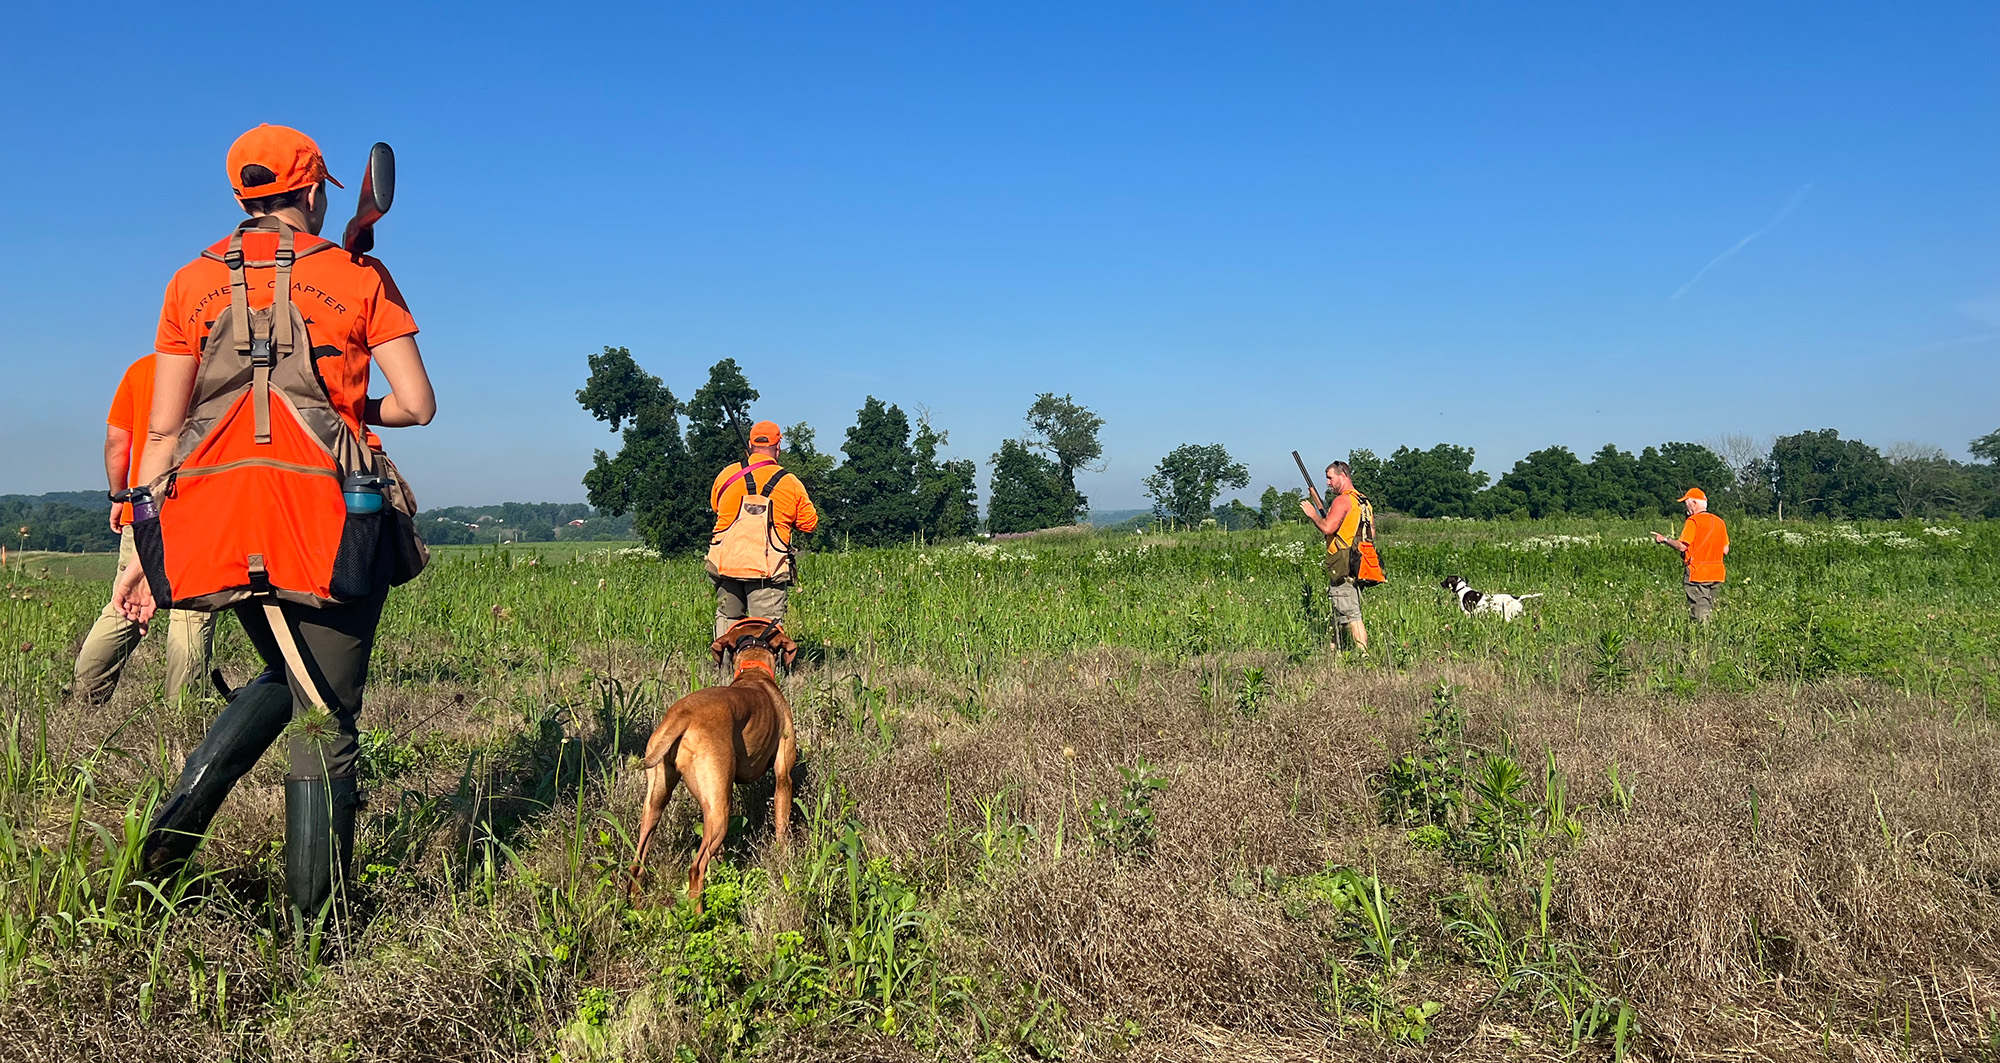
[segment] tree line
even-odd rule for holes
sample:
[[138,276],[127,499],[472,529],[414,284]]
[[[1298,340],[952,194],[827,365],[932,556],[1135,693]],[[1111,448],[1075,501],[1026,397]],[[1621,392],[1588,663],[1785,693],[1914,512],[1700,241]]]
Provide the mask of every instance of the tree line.
[[[1676,441],[1643,448],[1637,455],[1608,444],[1584,460],[1566,447],[1554,446],[1527,454],[1496,480],[1475,469],[1473,448],[1443,443],[1427,449],[1400,447],[1385,459],[1364,448],[1347,455],[1356,486],[1382,509],[1427,518],[1537,519],[1565,515],[1633,517],[1680,513],[1679,496],[1689,487],[1702,487],[1714,509],[1748,515],[1809,519],[2000,518],[2000,430],[1970,442],[1975,462],[1956,462],[1935,448],[1900,446],[1885,452],[1858,439],[1842,439],[1835,429],[1821,429],[1777,437],[1765,448],[1738,437],[1709,445]],[[1227,527],[1261,526],[1302,517],[1296,505],[1303,492],[1267,487],[1255,509],[1237,500],[1214,508],[1208,515]],[[1189,508],[1155,505],[1159,515],[1184,520]]]

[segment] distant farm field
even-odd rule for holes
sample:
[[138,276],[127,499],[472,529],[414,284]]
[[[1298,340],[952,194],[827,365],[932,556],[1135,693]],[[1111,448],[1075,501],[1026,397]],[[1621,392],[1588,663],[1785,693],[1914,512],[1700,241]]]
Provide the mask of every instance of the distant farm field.
[[[2000,730],[2000,526],[1736,522],[1721,608],[1706,629],[1688,624],[1675,556],[1649,539],[1668,522],[1400,522],[1384,526],[1389,583],[1364,595],[1371,653],[1332,653],[1318,542],[1304,530],[1071,536],[809,555],[788,627],[806,650],[788,683],[803,747],[797,835],[787,850],[771,844],[768,783],[739,789],[739,820],[699,916],[678,891],[700,825],[679,795],[638,904],[623,889],[640,792],[636,755],[667,701],[716,679],[705,651],[713,604],[699,563],[598,543],[438,549],[431,571],[390,597],[365,711],[367,807],[349,918],[318,936],[281,920],[282,767],[262,764],[230,798],[193,880],[134,884],[130,857],[151,805],[219,704],[161,705],[158,643],[148,643],[110,706],[92,710],[61,695],[78,641],[107,594],[108,560],[34,556],[0,574],[0,1057],[563,1060],[567,1059],[1973,1059],[2000,1047]],[[1488,591],[1543,594],[1518,623],[1462,615],[1437,584],[1450,574]],[[257,668],[235,624],[222,625],[219,663],[239,683]]]

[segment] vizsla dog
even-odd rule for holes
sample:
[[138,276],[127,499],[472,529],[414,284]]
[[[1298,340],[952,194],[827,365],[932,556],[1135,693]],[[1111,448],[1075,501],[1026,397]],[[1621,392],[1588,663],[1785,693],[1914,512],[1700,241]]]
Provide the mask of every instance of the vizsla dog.
[[791,711],[776,678],[775,667],[780,657],[789,665],[798,650],[775,621],[753,618],[735,624],[710,646],[719,664],[726,652],[733,654],[735,673],[730,685],[700,689],[672,704],[648,742],[643,765],[648,782],[631,881],[632,891],[637,892],[648,845],[677,782],[683,781],[703,815],[703,840],[690,868],[688,890],[698,912],[705,870],[724,842],[729,823],[732,785],[753,782],[775,768],[775,834],[782,841],[787,835],[792,803],[792,772],[798,755]]

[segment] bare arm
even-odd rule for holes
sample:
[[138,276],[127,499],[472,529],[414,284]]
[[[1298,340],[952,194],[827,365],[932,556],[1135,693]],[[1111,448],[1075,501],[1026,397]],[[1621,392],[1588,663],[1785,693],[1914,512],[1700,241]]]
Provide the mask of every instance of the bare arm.
[[199,360],[192,356],[156,354],[153,401],[149,418],[147,441],[136,480],[139,485],[150,485],[168,470],[185,420]]
[[1324,535],[1331,536],[1336,534],[1353,503],[1346,493],[1335,497],[1322,518],[1308,500],[1301,500],[1301,507],[1309,519]]
[[[149,417],[147,442],[137,477],[138,484],[149,485],[160,478],[171,464],[174,450],[185,419],[197,368],[197,359],[189,355],[169,355],[156,352],[153,403]],[[121,571],[116,581],[111,604],[128,618],[143,625],[148,623],[157,606],[137,559]]]
[[364,419],[366,423],[383,427],[404,427],[427,425],[436,413],[436,403],[430,379],[414,336],[404,336],[371,349],[370,354],[389,386],[390,394],[367,400]]
[[[111,493],[122,492],[128,485],[129,463],[132,434],[129,430],[107,424],[104,455],[108,486]],[[122,504],[113,502],[111,506],[109,522],[113,533],[122,531]]]

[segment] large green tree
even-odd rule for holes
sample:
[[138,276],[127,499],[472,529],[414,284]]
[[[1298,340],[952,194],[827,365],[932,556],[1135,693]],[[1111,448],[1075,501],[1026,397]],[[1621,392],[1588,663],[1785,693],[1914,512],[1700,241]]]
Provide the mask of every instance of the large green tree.
[[688,448],[697,470],[707,470],[710,477],[744,457],[746,434],[750,424],[750,406],[761,396],[747,381],[734,358],[725,358],[710,368],[708,380],[684,407],[688,422],[686,435]]
[[832,531],[860,545],[883,546],[911,541],[921,528],[917,489],[916,456],[911,447],[911,426],[903,410],[869,395],[858,412],[855,425],[848,429],[842,449],[847,459],[829,475],[829,495],[834,501]]
[[1787,516],[1850,519],[1878,518],[1893,515],[1893,491],[1888,488],[1889,465],[1876,448],[1856,439],[1843,440],[1833,428],[1780,437],[1773,443],[1770,457],[1778,500]]
[[1584,475],[1583,465],[1567,447],[1555,446],[1532,452],[1520,460],[1495,483],[1496,510],[1500,512],[1517,511],[1538,519],[1567,513],[1572,499],[1580,492]]
[[1075,475],[1078,470],[1090,470],[1102,455],[1103,446],[1097,435],[1105,423],[1103,418],[1079,404],[1068,394],[1058,397],[1051,392],[1039,395],[1026,413],[1030,433],[1024,442],[1047,455],[1056,465],[1061,496],[1059,504],[1066,513],[1060,524],[1079,523],[1088,517],[1088,499],[1076,489]]
[[1247,468],[1232,458],[1221,444],[1183,444],[1161,459],[1154,472],[1143,480],[1145,495],[1152,499],[1155,516],[1193,525],[1210,516],[1216,498],[1223,489],[1241,489],[1250,483]]
[[807,491],[820,515],[822,528],[830,528],[836,518],[838,501],[830,492],[831,475],[836,465],[835,457],[817,450],[815,430],[806,422],[799,422],[784,429],[779,461],[784,468],[795,476]]
[[977,464],[969,458],[941,460],[938,451],[948,444],[948,433],[934,428],[927,414],[920,414],[911,448],[915,456],[920,530],[927,541],[965,538],[977,533],[979,521],[977,502]]
[[706,543],[710,528],[704,486],[696,483],[699,473],[692,464],[680,427],[680,403],[659,378],[640,369],[627,348],[606,346],[601,354],[588,356],[590,375],[584,388],[575,393],[580,404],[613,431],[623,431],[622,445],[615,458],[598,449],[583,482],[591,505],[616,517],[632,511],[635,531],[649,545],[666,555],[686,552]]
[[1685,442],[1667,442],[1656,448],[1647,446],[1638,457],[1640,485],[1645,497],[1645,508],[1634,513],[1676,514],[1683,511],[1679,498],[1688,488],[1699,487],[1710,497],[1712,505],[1726,505],[1739,510],[1744,508],[1735,473],[1724,459],[1707,445]]
[[1007,438],[990,460],[992,471],[988,509],[988,529],[995,534],[1009,534],[1065,525],[1074,518],[1063,500],[1059,468],[1056,463],[1034,452],[1022,441]]
[[[1474,452],[1471,448],[1441,443],[1427,450],[1401,446],[1371,476],[1378,484],[1375,501],[1385,508],[1419,517],[1468,516],[1474,511],[1479,491],[1487,484],[1487,473],[1473,471]],[[1366,492],[1357,478],[1357,488]]]

